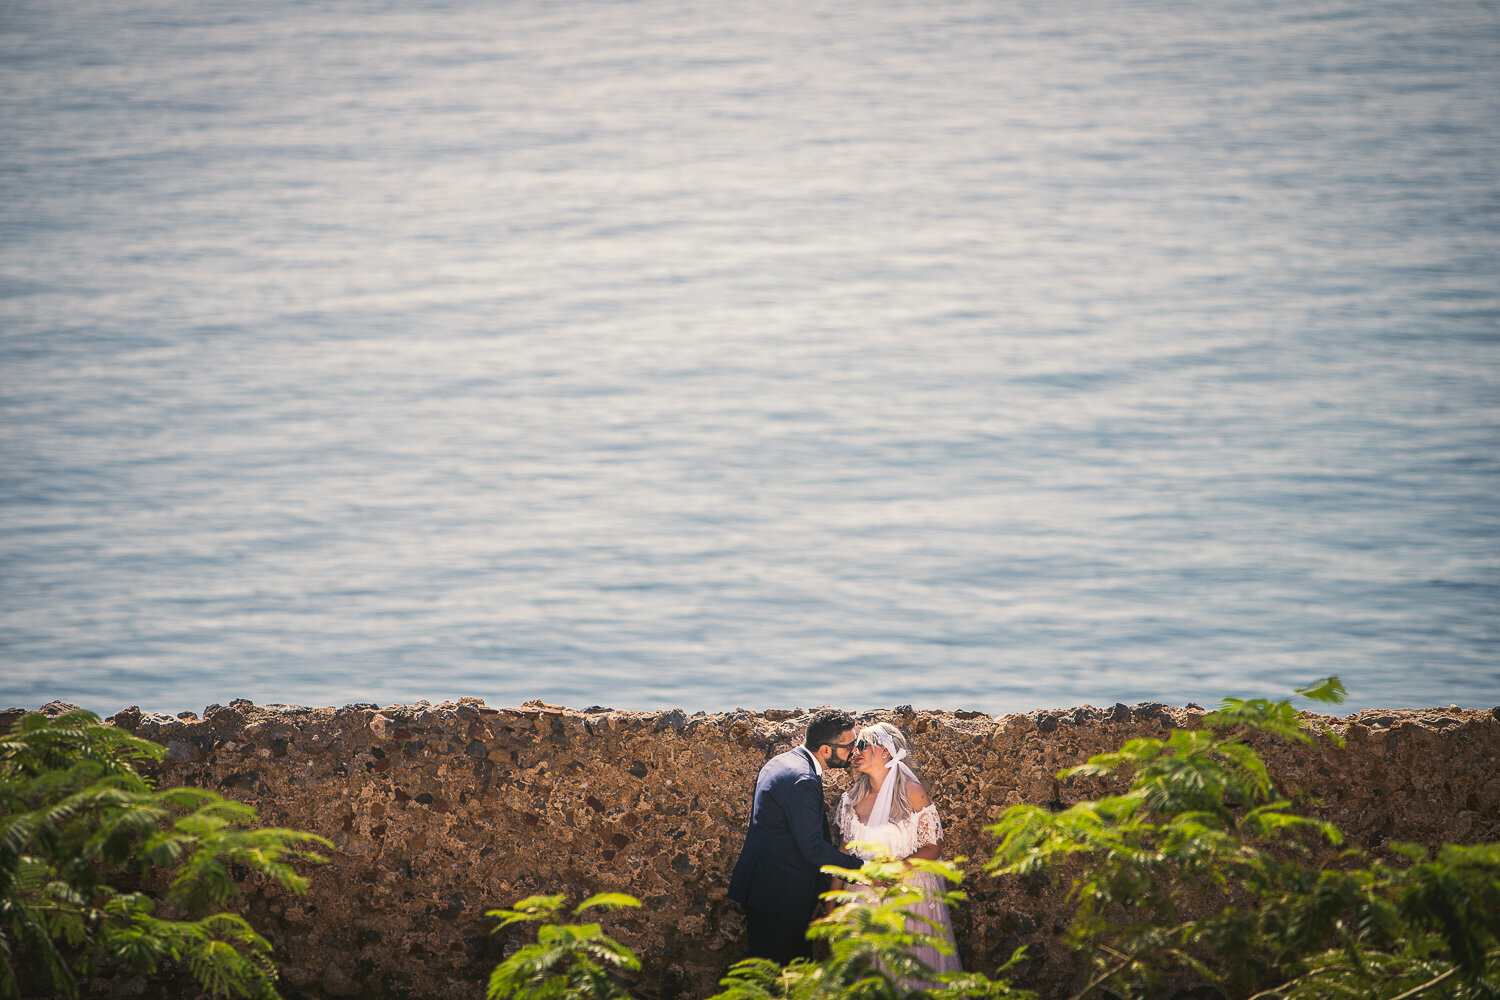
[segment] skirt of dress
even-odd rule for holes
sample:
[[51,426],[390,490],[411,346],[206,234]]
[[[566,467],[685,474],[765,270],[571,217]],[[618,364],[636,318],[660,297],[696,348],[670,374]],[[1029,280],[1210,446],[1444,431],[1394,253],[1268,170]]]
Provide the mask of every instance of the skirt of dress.
[[[936,876],[923,873],[913,873],[908,883],[921,891],[921,896],[905,905],[904,909],[914,917],[908,921],[908,929],[946,939],[950,948],[956,947],[948,906],[934,895],[946,887],[946,883]],[[961,964],[955,951],[945,955],[933,947],[917,947],[911,954],[932,969],[935,975],[961,971]],[[908,982],[907,986],[915,988],[926,984]]]

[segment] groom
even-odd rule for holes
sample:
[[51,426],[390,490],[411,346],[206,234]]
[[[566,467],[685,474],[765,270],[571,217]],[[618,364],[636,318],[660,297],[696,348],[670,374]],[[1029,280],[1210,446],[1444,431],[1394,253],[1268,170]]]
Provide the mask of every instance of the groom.
[[825,814],[822,775],[825,768],[848,768],[855,737],[855,720],[843,711],[825,710],[814,715],[807,727],[804,744],[770,759],[757,775],[748,834],[731,879],[729,897],[746,909],[749,955],[786,963],[797,957],[812,957],[806,931],[821,892],[829,881],[819,870],[825,864],[858,869],[862,860],[837,850],[832,843]]

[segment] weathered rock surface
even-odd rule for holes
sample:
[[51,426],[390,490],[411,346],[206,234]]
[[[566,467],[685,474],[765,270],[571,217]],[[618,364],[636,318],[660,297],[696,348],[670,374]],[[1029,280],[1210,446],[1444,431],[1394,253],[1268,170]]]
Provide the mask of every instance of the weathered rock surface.
[[[246,886],[251,921],[275,943],[287,997],[481,998],[489,972],[526,934],[492,933],[486,911],[534,893],[624,891],[641,898],[644,908],[608,918],[608,926],[643,958],[639,994],[667,999],[707,996],[726,966],[743,955],[743,918],[726,898],[727,878],[742,842],[754,776],[764,760],[800,741],[808,713],[797,710],[693,715],[565,708],[537,703],[498,709],[467,698],[455,704],[330,709],[235,703],[176,718],[126,709],[111,721],[169,748],[158,780],[209,788],[258,807],[263,824],[315,831],[334,841],[330,864],[311,869],[312,890],[303,899]],[[1197,723],[1197,709],[1117,705],[1005,715],[897,710],[869,715],[902,726],[948,829],[945,856],[967,856],[969,903],[954,916],[965,967],[991,970],[1021,945],[1029,946],[1025,977],[1045,995],[1065,995],[1079,971],[1059,938],[1070,911],[1059,888],[1041,880],[996,879],[981,872],[994,844],[985,830],[1012,803],[1063,805],[1100,794],[1102,784],[1056,780],[1056,772],[1131,739]],[[1394,839],[1426,843],[1500,840],[1500,711],[1450,710],[1368,711],[1324,722],[1348,740],[1342,751],[1323,738],[1310,745],[1267,744],[1261,748],[1284,790],[1317,796],[1320,815],[1340,826],[1355,845]],[[830,806],[844,778],[829,780]]]

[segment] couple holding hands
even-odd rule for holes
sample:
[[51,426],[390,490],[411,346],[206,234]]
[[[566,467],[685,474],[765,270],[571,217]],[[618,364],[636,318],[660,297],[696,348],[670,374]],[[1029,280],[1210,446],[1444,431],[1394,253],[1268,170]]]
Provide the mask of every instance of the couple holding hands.
[[[758,773],[747,837],[732,877],[728,895],[747,911],[748,954],[784,964],[798,957],[812,957],[806,930],[829,878],[819,871],[825,864],[854,869],[873,857],[938,859],[943,826],[926,790],[906,763],[907,743],[900,731],[886,722],[860,728],[852,716],[834,709],[816,713],[807,727],[804,744],[770,759]],[[913,871],[909,882],[922,893],[907,911],[933,921],[931,932],[953,939],[948,908],[932,894],[942,888],[938,877]],[[823,773],[829,768],[858,770],[858,776],[844,793],[836,811],[837,842],[832,837],[824,808]],[[925,947],[914,954],[937,973],[959,970],[958,958]],[[855,854],[835,847],[842,843]]]

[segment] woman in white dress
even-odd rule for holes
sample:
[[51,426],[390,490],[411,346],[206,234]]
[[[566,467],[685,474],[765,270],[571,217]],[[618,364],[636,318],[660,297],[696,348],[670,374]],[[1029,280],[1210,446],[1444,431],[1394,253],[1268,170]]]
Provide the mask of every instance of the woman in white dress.
[[[853,765],[860,773],[840,800],[835,821],[848,851],[866,859],[887,856],[892,860],[915,858],[937,860],[943,832],[938,812],[914,772],[905,763],[908,742],[897,728],[887,723],[877,723],[857,733]],[[921,899],[907,905],[907,910],[934,922],[913,921],[913,929],[945,938],[953,945],[952,925],[947,905],[933,894],[948,887],[941,877],[914,871],[908,875],[909,884],[924,891]],[[930,947],[916,949],[913,954],[938,974],[962,970],[956,953],[945,955]],[[884,851],[871,850],[870,844],[879,845]]]

